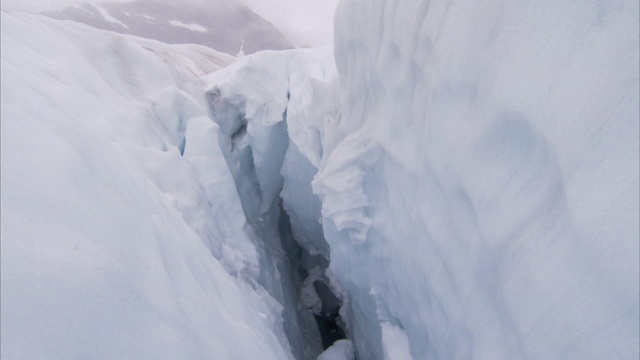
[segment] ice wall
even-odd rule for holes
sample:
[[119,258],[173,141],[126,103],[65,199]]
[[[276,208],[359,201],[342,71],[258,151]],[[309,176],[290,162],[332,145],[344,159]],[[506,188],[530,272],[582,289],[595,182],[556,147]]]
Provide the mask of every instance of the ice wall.
[[327,127],[322,159],[312,187],[322,200],[323,229],[331,251],[331,270],[349,294],[349,312],[358,359],[379,359],[407,345],[414,359],[593,359],[638,357],[639,279],[638,3],[634,1],[499,1],[343,0],[335,16],[335,57],[341,84],[341,114],[334,127]]
[[2,358],[55,359],[293,359],[282,323],[282,306],[259,283],[260,277],[277,275],[260,273],[259,243],[251,236],[232,177],[218,143],[218,127],[208,118],[198,77],[231,63],[233,58],[207,48],[189,45],[171,46],[153,41],[96,30],[82,25],[35,16],[2,12],[2,35],[1,228]]

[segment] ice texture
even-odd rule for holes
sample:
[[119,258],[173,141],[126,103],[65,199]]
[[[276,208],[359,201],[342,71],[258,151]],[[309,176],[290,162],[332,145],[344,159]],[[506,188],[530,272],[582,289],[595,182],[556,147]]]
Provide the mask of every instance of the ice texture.
[[239,59],[233,64],[204,78],[210,115],[220,127],[220,143],[234,178],[248,222],[256,236],[265,244],[263,257],[271,259],[271,263],[263,262],[261,273],[278,272],[280,277],[277,281],[264,278],[262,284],[284,307],[284,326],[295,355],[302,359],[314,359],[322,350],[321,337],[313,315],[319,315],[326,306],[316,291],[316,281],[323,283],[328,290],[333,286],[324,273],[329,257],[329,250],[324,238],[321,224],[320,199],[312,193],[311,182],[322,157],[322,135],[329,120],[335,118],[337,100],[334,93],[336,76],[332,49],[318,49],[262,52]]
[[[626,359],[639,357],[639,283],[639,4],[631,1],[510,1],[342,0],[335,17],[335,49],[268,51],[237,59],[198,46],[172,46],[35,16],[2,13],[2,357],[105,358],[330,359]],[[326,336],[313,321],[319,315],[338,319],[350,340],[339,340],[322,353]]]
[[261,277],[277,276],[276,272],[262,274],[259,245],[247,224],[232,177],[218,143],[219,128],[208,118],[199,77],[231,63],[234,58],[200,46],[173,45],[92,29],[86,26],[37,16],[2,12],[2,35],[1,228],[2,358],[49,359],[293,359],[282,323],[282,306],[259,282]]
[[388,351],[386,339],[394,332],[404,334],[413,359],[570,359],[637,358],[639,330],[639,209],[638,2],[502,1],[343,0],[335,16],[335,57],[340,79],[341,108],[336,127],[326,131],[321,163],[312,187],[322,200],[323,232],[330,247],[330,270],[349,295],[350,333],[360,359],[380,359]]

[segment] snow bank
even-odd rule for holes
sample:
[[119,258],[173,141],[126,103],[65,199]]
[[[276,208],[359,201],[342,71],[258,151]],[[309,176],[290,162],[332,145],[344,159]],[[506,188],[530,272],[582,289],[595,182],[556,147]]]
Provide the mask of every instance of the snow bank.
[[1,150],[2,181],[1,226],[2,358],[95,359],[131,358],[152,359],[293,359],[282,329],[282,306],[259,285],[261,258],[248,228],[232,178],[218,144],[218,127],[207,118],[197,77],[228,64],[233,58],[199,46],[173,46],[97,30],[73,23],[2,12],[2,117]]
[[322,200],[323,229],[331,251],[331,270],[350,295],[349,313],[358,358],[375,359],[383,357],[384,324],[391,324],[406,335],[412,358],[471,359],[575,359],[638,358],[639,279],[638,2],[520,2],[344,0],[336,13],[335,57],[341,84],[341,116],[324,135],[323,157],[312,187]]

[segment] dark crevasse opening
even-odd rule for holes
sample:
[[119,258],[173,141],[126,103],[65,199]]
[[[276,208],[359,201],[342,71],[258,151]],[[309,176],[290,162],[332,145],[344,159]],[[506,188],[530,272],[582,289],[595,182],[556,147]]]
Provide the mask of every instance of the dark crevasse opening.
[[344,325],[341,318],[340,319],[339,311],[341,304],[340,302],[327,285],[320,281],[316,281],[312,284],[322,301],[322,309],[320,314],[314,314],[320,333],[322,340],[323,348],[326,349],[333,344],[336,340],[346,339],[346,335],[344,329]]
[[[307,311],[312,312],[316,322],[321,339],[323,349],[327,349],[337,340],[346,339],[345,324],[341,318],[339,312],[342,303],[331,288],[324,274],[329,263],[322,255],[312,255],[298,244],[292,235],[290,218],[283,209],[280,216],[279,232],[281,236],[283,248],[292,268],[302,280],[297,287],[297,292],[301,300],[301,305],[307,307]],[[306,302],[302,298],[310,292],[314,300]]]

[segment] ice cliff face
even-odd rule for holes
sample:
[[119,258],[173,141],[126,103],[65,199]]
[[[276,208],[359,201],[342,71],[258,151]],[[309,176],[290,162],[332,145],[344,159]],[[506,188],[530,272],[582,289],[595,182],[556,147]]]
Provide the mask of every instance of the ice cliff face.
[[638,356],[638,2],[482,2],[347,0],[340,4],[335,21],[335,52],[341,87],[341,115],[325,146],[321,166],[312,185],[322,200],[323,227],[331,252],[331,270],[349,292],[352,330],[360,358],[381,358],[387,351],[389,325],[405,335],[414,359],[572,359],[633,358]]
[[1,290],[2,358],[57,359],[102,359],[125,358],[148,359],[293,359],[282,325],[282,306],[260,283],[264,277],[274,283],[277,272],[261,273],[260,244],[248,227],[232,177],[218,143],[218,127],[208,118],[198,78],[233,62],[230,56],[196,45],[176,46],[92,29],[82,25],[35,16],[2,13],[2,130],[1,135],[2,193]]

